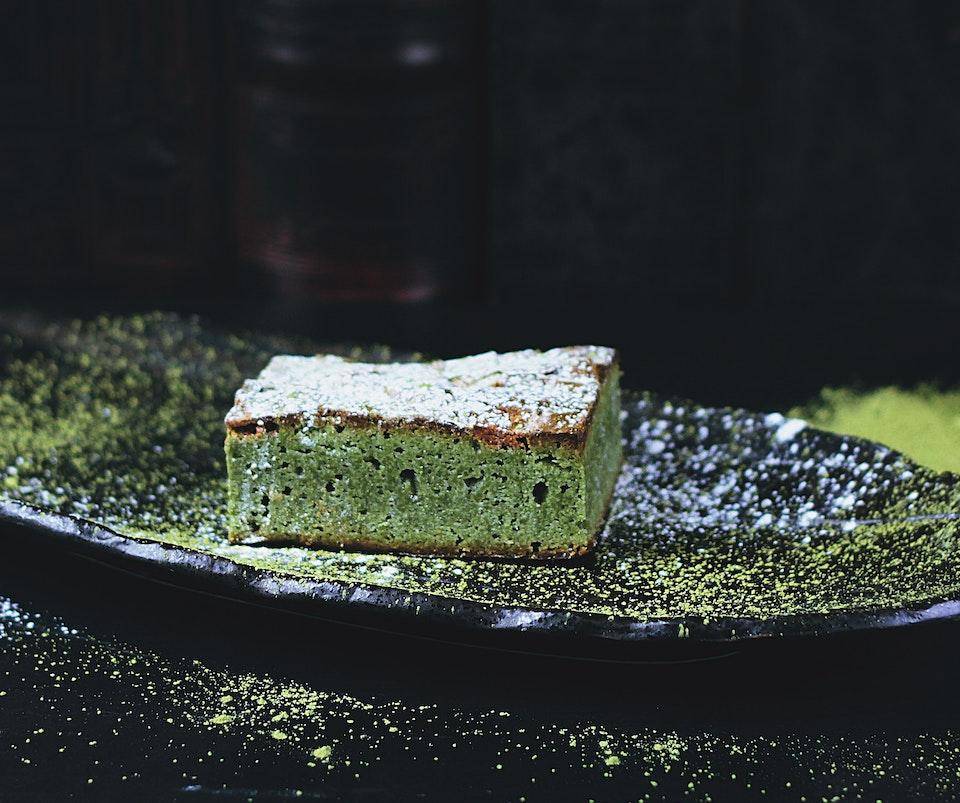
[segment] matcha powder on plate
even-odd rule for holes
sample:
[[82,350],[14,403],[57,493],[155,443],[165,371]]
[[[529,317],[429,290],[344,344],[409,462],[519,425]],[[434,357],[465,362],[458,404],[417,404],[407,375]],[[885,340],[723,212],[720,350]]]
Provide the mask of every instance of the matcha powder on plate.
[[881,442],[905,454],[920,463],[938,471],[960,472],[960,389],[941,391],[929,385],[923,385],[913,390],[887,387],[861,392],[850,389],[825,388],[818,398],[803,407],[791,411],[791,415],[806,419],[819,428]]

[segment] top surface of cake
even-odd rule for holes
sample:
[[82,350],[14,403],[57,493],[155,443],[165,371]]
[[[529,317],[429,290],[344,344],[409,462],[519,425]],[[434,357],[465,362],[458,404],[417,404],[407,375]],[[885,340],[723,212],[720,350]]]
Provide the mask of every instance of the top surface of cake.
[[350,361],[333,355],[275,356],[255,380],[247,380],[236,395],[234,406],[225,417],[228,428],[241,432],[262,427],[266,421],[307,422],[324,419],[340,419],[350,422],[370,421],[396,425],[427,425],[472,432],[476,437],[487,440],[546,437],[561,440],[582,441],[600,386],[616,357],[615,349],[595,346],[570,346],[543,351],[527,350],[500,354],[492,352],[457,359],[418,363],[370,364]]

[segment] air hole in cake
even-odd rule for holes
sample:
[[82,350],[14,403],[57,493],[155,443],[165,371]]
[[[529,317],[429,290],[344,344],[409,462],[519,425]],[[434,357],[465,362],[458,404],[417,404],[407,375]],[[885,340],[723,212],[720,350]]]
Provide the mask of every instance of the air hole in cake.
[[532,542],[531,545],[531,549],[534,554],[538,553],[540,549],[541,545],[541,542]]
[[279,431],[279,425],[276,421],[268,420],[263,424],[263,430],[268,433],[273,433]]
[[560,485],[560,494],[564,493],[568,490],[569,490],[570,486],[565,483],[564,483]]
[[334,426],[335,431],[338,433],[342,433],[345,429],[344,425],[343,425],[338,424]]
[[479,442],[475,440],[471,440],[470,443],[471,447],[476,451],[479,451],[481,447],[480,446]]
[[269,494],[264,493],[261,498],[261,506],[266,509],[268,508],[269,504]]
[[548,485],[541,481],[536,483],[532,491],[534,499],[538,504],[543,504],[548,494]]
[[383,439],[388,439],[392,436],[389,430],[384,430],[383,429],[382,434]]
[[364,461],[370,464],[375,468],[379,470],[381,467],[381,463],[377,458],[373,457],[367,457]]
[[400,479],[409,484],[411,496],[417,497],[418,493],[418,483],[415,471],[409,467],[400,471]]
[[403,448],[398,446],[399,447],[395,447],[394,452],[399,454],[400,453],[404,452]]
[[292,488],[289,486],[285,486],[282,490],[282,494],[288,496],[292,493]]
[[463,480],[465,485],[468,489],[472,488],[481,481],[481,477],[467,477]]
[[331,479],[326,482],[325,488],[328,493],[333,493],[335,489],[335,484]]
[[304,473],[304,469],[302,465],[297,465],[295,468],[295,472],[297,476],[302,476]]

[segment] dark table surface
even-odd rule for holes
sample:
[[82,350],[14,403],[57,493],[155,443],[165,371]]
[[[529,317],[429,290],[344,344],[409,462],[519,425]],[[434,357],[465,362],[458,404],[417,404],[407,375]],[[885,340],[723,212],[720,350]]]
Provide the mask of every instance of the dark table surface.
[[520,800],[559,799],[867,800],[950,799],[960,790],[960,704],[955,693],[960,628],[951,623],[809,641],[763,642],[713,660],[669,664],[601,662],[498,652],[317,622],[165,586],[69,554],[39,550],[33,536],[7,530],[0,572],[0,776],[4,800],[206,798],[391,800],[399,798]]
[[[1,800],[116,799],[491,799],[931,800],[960,798],[960,703],[954,690],[960,658],[958,624],[945,623],[811,640],[757,642],[713,660],[666,664],[591,661],[493,651],[300,618],[153,582],[48,546],[39,536],[8,527],[0,567],[0,786]],[[577,306],[566,300],[527,316],[518,308],[296,311],[263,309],[249,326],[301,330],[321,340],[367,340],[447,354],[584,340],[610,343],[623,349],[630,384],[718,403],[774,409],[805,398],[823,384],[853,381],[910,383],[925,377],[955,382],[956,310],[925,307],[819,309],[813,321],[801,306],[734,316],[707,302],[683,309],[647,307],[633,315],[612,298],[605,314],[562,318]],[[244,310],[203,310],[230,326],[248,322]]]

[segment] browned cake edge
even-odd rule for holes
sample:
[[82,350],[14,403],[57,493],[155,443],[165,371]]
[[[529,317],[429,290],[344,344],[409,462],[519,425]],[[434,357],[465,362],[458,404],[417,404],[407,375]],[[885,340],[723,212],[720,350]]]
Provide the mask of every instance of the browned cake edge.
[[[571,430],[558,431],[547,426],[535,432],[522,434],[495,427],[476,427],[468,429],[423,418],[405,419],[384,419],[378,416],[359,415],[341,410],[320,410],[314,416],[314,424],[329,422],[356,428],[377,427],[384,429],[400,429],[413,432],[429,431],[457,437],[467,437],[496,448],[525,448],[538,445],[557,445],[579,452],[584,449],[599,397],[598,391],[583,422]],[[255,418],[248,416],[228,417],[225,422],[229,432],[238,437],[262,436],[278,430],[281,426],[295,428],[302,427],[306,423],[303,413],[278,417],[270,416]],[[619,352],[615,351],[609,364],[591,363],[590,368],[601,387],[612,370],[619,367]],[[503,410],[510,416],[511,410]]]

